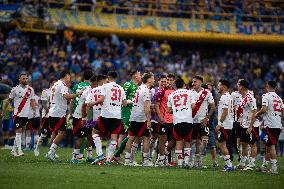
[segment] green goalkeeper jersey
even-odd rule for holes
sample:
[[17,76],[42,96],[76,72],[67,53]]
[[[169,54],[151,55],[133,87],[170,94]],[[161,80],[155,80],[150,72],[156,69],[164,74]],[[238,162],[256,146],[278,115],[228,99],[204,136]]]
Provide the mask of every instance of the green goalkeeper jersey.
[[[73,87],[72,93],[76,94],[77,93],[83,89],[91,85],[90,84],[89,82],[81,82],[77,84]],[[75,98],[74,101],[72,112],[73,113],[74,113],[78,105],[78,104],[80,97],[81,96],[79,96]]]
[[[125,90],[126,100],[133,100],[135,96],[136,92],[137,88],[138,90],[138,85],[135,84],[131,81],[127,82],[123,85],[124,92]],[[132,104],[128,104],[126,107],[122,107],[122,115],[123,123],[124,127],[129,127],[129,122],[132,106]]]

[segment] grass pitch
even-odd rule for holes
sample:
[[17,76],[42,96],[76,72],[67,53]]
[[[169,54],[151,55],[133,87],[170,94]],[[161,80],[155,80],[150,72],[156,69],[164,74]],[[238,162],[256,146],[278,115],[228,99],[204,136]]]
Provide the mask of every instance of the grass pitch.
[[146,189],[151,188],[208,188],[225,189],[236,188],[240,189],[245,188],[252,189],[271,188],[275,189],[284,187],[284,157],[278,159],[279,171],[279,175],[274,175],[252,171],[242,171],[238,170],[233,172],[226,173],[222,172],[223,161],[219,160],[220,166],[216,170],[210,167],[211,163],[208,156],[204,162],[209,168],[200,170],[196,169],[189,170],[173,168],[154,168],[132,167],[127,167],[119,165],[105,166],[95,166],[85,163],[72,166],[69,162],[71,155],[73,149],[59,149],[58,152],[61,161],[56,163],[48,161],[44,158],[44,154],[47,152],[47,148],[42,148],[40,157],[36,158],[32,152],[26,152],[24,157],[12,157],[9,150],[0,150],[0,189],[19,188],[43,188],[47,189],[52,188],[56,189],[65,188],[72,188],[76,189],[85,188],[113,188],[130,188],[135,189],[142,188]]

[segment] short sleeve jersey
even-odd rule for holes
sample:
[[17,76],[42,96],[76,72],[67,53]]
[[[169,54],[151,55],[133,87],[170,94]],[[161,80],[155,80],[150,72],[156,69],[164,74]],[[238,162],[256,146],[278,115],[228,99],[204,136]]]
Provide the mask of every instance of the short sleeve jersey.
[[133,101],[133,106],[131,111],[130,120],[131,121],[140,122],[144,122],[147,120],[146,115],[144,109],[144,105],[145,101],[149,101],[151,100],[150,96],[151,97],[150,89],[144,84],[142,84],[142,85],[138,87],[135,97]]
[[226,129],[232,129],[233,127],[233,120],[234,122],[233,115],[234,110],[233,107],[233,100],[229,92],[227,92],[221,96],[219,101],[218,108],[218,122],[219,126],[221,124],[220,120],[223,113],[224,109],[228,109],[228,113],[225,119],[222,124],[222,127]]
[[205,97],[194,118],[194,123],[200,123],[202,119],[204,119],[208,114],[208,108],[209,104],[214,103],[214,99],[212,93],[207,89],[203,89],[197,93],[196,99],[197,99],[196,101],[198,102],[203,94],[203,90],[207,90],[207,95]]
[[23,87],[20,85],[15,86],[17,87],[12,88],[11,92],[9,96],[10,99],[13,99],[14,103],[14,115],[16,115],[19,117],[28,117],[31,109],[31,100],[35,99],[34,98],[34,90],[32,87],[28,86]]
[[67,101],[64,97],[65,94],[68,94],[68,88],[66,84],[63,81],[59,80],[51,87],[50,104],[50,108],[49,113],[50,117],[65,117],[67,112]]
[[167,104],[168,100],[168,96],[173,92],[176,91],[172,89],[168,89],[164,88],[164,89],[159,90],[156,96],[156,100],[157,104],[159,101],[160,105],[159,107],[161,115],[164,119],[165,123],[173,123],[173,115],[168,112]]
[[167,106],[173,109],[173,121],[174,125],[176,124],[185,122],[186,123],[193,123],[192,112],[192,104],[194,104],[196,102],[194,94],[189,90],[185,89],[178,89],[170,94],[168,98]]
[[112,118],[121,119],[121,115],[122,101],[127,99],[126,98],[125,93],[123,88],[119,85],[114,82],[110,82],[110,83],[105,84],[102,86],[101,95],[105,97],[101,112],[101,116],[105,118]]
[[262,104],[263,106],[267,106],[268,109],[266,113],[264,113],[263,118],[264,122],[264,126],[271,128],[282,128],[282,124],[281,121],[282,111],[284,108],[283,100],[274,92],[269,92],[263,95],[262,96]]

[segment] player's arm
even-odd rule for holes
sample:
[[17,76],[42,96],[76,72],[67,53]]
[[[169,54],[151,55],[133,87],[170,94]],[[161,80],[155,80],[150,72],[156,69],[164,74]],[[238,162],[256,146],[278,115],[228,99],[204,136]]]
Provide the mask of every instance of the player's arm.
[[159,121],[162,123],[164,122],[164,119],[162,115],[161,116],[160,107],[160,102],[157,102],[155,106],[155,109],[157,113]]
[[33,114],[34,118],[36,114],[36,105],[37,107],[35,99],[31,99],[30,104],[33,111]]
[[0,113],[0,117],[2,117],[2,113],[4,113],[4,111],[5,113],[8,106],[13,100],[12,98],[8,98],[5,102],[3,106],[2,112],[1,114],[1,111]]
[[167,106],[168,112],[172,114],[173,112],[171,100],[171,94],[168,98]]
[[80,93],[74,94],[70,94],[68,93],[63,95],[64,98],[68,100],[74,99],[82,94],[82,91],[78,92]]
[[150,129],[151,123],[151,106],[150,108],[151,105],[150,100],[146,100],[144,103],[144,109],[147,120],[147,128]]
[[100,96],[97,101],[91,102],[88,104],[91,108],[92,106],[104,103],[105,97],[106,96]]
[[87,113],[87,104],[84,102],[82,106],[82,111],[81,109],[82,113],[81,111],[82,115],[82,119],[84,120],[85,118],[85,121],[88,114]]
[[218,124],[215,129],[217,132],[222,126],[222,124],[226,118],[228,114],[229,110],[228,108],[222,108],[222,113]]
[[268,110],[268,103],[269,101],[266,95],[264,95],[266,94],[262,95],[262,105],[261,109],[257,112],[256,112],[255,116],[257,117],[267,112]]
[[210,108],[210,110],[208,114],[207,118],[210,119],[216,110],[216,106],[214,101],[213,103],[211,103],[209,104]]
[[268,107],[266,105],[262,105],[261,109],[257,112],[256,111],[255,117],[257,117],[267,112],[268,111]]

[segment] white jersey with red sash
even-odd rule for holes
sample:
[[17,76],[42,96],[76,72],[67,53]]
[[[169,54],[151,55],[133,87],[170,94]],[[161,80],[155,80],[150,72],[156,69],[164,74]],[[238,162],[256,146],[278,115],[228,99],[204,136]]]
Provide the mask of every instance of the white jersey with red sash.
[[203,119],[207,116],[208,112],[208,108],[209,104],[214,103],[214,99],[212,93],[207,89],[202,89],[202,90],[197,93],[196,91],[195,93],[196,97],[196,101],[197,100],[194,108],[192,111],[192,116],[194,119],[194,123],[200,123],[202,119]]
[[24,87],[21,85],[17,85],[16,87],[12,88],[9,98],[14,100],[14,118],[17,117],[28,117],[31,109],[31,100],[34,99],[34,91],[32,87],[28,86],[28,85]]
[[247,128],[249,127],[252,115],[252,111],[255,110],[256,110],[256,100],[250,92],[248,92],[245,97],[241,100],[240,106],[238,107],[237,114],[237,120],[240,120],[241,124],[241,125],[243,128]]

